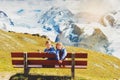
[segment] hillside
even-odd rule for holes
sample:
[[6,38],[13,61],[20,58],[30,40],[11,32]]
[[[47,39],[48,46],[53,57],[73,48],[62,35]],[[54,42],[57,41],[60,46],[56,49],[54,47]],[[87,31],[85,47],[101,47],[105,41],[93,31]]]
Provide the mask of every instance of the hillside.
[[[10,32],[5,32],[0,30],[0,80],[7,80],[6,77],[10,77],[12,75],[14,74],[23,72],[23,69],[14,69],[11,64],[11,61],[10,52],[15,51],[25,51],[23,52],[32,51],[36,51],[40,50],[43,51],[45,47],[45,42],[47,39],[41,37],[35,36],[30,35],[32,34],[26,34]],[[83,70],[76,70],[76,79],[79,80],[82,78],[82,79],[89,80],[107,80],[120,79],[120,59],[117,58],[109,55],[93,51],[84,49],[82,48],[72,47],[66,46],[68,52],[87,52],[89,56],[88,57],[88,68]],[[71,74],[69,69],[31,69],[30,73],[33,74],[49,75],[66,76],[70,76]],[[11,75],[9,76],[7,75]]]

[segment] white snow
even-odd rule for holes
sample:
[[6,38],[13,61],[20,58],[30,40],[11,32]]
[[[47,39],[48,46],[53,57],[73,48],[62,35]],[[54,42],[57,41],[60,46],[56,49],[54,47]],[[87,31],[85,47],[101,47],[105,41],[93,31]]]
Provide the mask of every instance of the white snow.
[[92,35],[94,31],[95,28],[99,28],[105,35],[110,43],[111,43],[109,47],[109,49],[113,50],[112,54],[115,56],[120,58],[120,52],[119,54],[120,50],[120,29],[113,28],[110,26],[105,27],[98,23],[93,23],[89,24],[77,24],[80,28],[84,29],[85,33],[84,34],[88,35]]

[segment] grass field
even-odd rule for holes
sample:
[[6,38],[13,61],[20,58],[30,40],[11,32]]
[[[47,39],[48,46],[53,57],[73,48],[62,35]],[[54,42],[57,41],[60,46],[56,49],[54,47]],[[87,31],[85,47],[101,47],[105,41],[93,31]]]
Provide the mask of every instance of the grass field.
[[[10,53],[14,51],[21,51],[26,52],[35,51],[33,52],[39,51],[37,50],[43,51],[45,47],[45,42],[47,39],[35,36],[29,35],[31,34],[26,34],[10,32],[5,32],[0,30],[0,50],[0,80],[9,80],[11,76],[13,79],[14,80],[29,80],[33,78],[35,78],[35,80],[50,80],[46,78],[52,78],[56,80],[69,80],[70,75],[71,77],[71,73],[70,69],[45,69],[41,68],[37,69],[32,68],[30,71],[30,73],[29,77],[25,77],[22,75],[23,71],[23,69],[19,68],[13,68],[12,64],[11,63],[11,57]],[[76,80],[120,80],[120,59],[114,57],[109,55],[93,51],[81,48],[66,46],[67,51],[70,52],[87,52],[88,54],[88,65],[87,69],[76,69],[75,72],[75,76]],[[55,43],[52,44],[55,45]],[[9,79],[6,79],[7,78]],[[22,79],[19,79],[20,78]],[[44,79],[45,78],[47,79]]]

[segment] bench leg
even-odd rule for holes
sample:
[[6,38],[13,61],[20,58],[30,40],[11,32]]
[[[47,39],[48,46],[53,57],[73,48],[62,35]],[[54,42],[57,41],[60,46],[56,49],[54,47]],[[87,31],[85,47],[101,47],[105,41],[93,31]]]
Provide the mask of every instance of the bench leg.
[[72,80],[74,80],[75,75],[75,71],[73,67],[71,70],[71,74]]
[[72,54],[72,61],[71,74],[72,80],[74,80],[75,76],[75,54]]
[[24,53],[24,76],[28,76],[29,70],[27,60],[27,53]]
[[24,68],[24,76],[28,76],[30,68]]

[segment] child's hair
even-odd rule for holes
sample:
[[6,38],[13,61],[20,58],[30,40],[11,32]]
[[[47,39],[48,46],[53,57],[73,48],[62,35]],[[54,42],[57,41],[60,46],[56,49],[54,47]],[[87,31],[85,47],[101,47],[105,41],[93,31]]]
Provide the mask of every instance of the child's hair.
[[57,42],[59,43],[56,43],[56,47],[57,49],[57,45],[61,45],[62,47],[63,48],[64,48],[63,44],[61,42]]
[[45,44],[51,44],[51,41],[48,40],[48,42],[47,40]]

